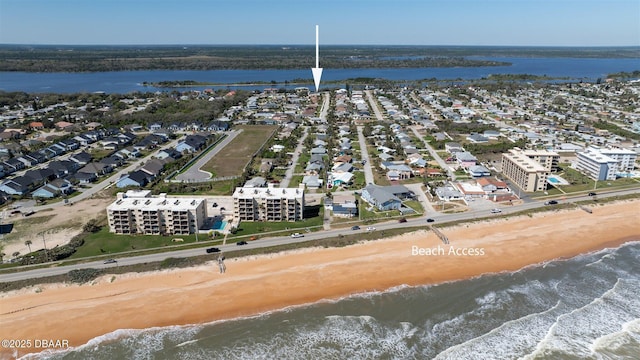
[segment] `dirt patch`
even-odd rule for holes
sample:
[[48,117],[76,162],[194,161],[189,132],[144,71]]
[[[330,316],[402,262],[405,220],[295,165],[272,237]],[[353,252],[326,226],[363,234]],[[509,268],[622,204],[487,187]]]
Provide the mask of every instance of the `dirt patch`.
[[216,177],[237,176],[241,175],[244,167],[265,142],[270,138],[278,127],[267,125],[251,125],[253,126],[238,127],[244,130],[226,146],[220,152],[200,169],[212,173]]
[[27,254],[30,248],[24,244],[27,240],[31,241],[31,251],[43,249],[46,243],[47,248],[64,245],[70,241],[72,237],[80,233],[84,225],[91,219],[105,215],[107,206],[114,200],[110,197],[86,199],[69,206],[62,206],[48,210],[36,211],[33,215],[26,217],[15,215],[4,220],[5,223],[10,222],[14,224],[14,230],[9,234],[5,235],[0,244],[5,255],[5,260],[11,258],[13,253]]

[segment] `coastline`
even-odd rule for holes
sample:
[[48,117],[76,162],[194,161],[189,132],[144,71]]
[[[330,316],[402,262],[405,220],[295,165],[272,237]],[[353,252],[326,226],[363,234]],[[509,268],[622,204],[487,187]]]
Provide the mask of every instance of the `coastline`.
[[[106,275],[90,284],[80,285],[52,284],[0,294],[1,339],[31,339],[68,340],[70,346],[79,346],[96,337],[118,330],[205,323],[254,315],[287,307],[343,298],[354,294],[385,290],[404,285],[415,286],[461,280],[486,274],[513,271],[557,259],[561,259],[620,245],[631,240],[640,240],[640,228],[636,225],[640,206],[640,200],[594,206],[592,215],[578,209],[548,212],[514,218],[498,218],[488,221],[464,224],[441,229],[452,242],[445,246],[432,232],[422,231],[341,248],[313,248],[227,260],[227,274],[219,274],[216,262],[193,268],[138,274]],[[20,349],[19,356],[45,348]],[[13,354],[3,348],[0,357]]]

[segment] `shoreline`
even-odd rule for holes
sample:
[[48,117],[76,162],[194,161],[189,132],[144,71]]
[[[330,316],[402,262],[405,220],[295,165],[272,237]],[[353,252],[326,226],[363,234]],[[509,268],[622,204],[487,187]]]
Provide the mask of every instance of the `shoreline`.
[[[51,284],[0,294],[0,320],[4,325],[0,332],[3,339],[41,339],[68,340],[70,346],[80,346],[95,338],[120,329],[138,329],[179,325],[194,325],[255,316],[292,307],[303,306],[324,301],[338,301],[349,296],[390,290],[400,286],[419,286],[462,280],[489,274],[515,271],[551,261],[561,260],[640,240],[640,230],[629,217],[638,217],[640,200],[594,206],[592,215],[578,209],[547,212],[514,218],[499,218],[441,229],[451,240],[451,245],[444,245],[435,234],[426,230],[340,248],[312,248],[227,260],[227,274],[219,274],[217,264],[213,262],[198,267],[140,274],[106,275],[87,285]],[[46,350],[34,347],[20,350],[19,355]],[[3,348],[0,357],[12,354]],[[394,271],[388,271],[390,263]]]

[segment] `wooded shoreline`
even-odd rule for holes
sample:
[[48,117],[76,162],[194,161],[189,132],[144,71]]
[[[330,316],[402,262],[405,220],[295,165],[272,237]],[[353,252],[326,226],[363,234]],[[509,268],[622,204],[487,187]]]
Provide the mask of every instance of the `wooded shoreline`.
[[[147,70],[196,70],[299,69],[313,66],[315,53],[312,46],[177,46],[108,46],[0,45],[0,71],[47,72],[89,72]],[[508,66],[510,62],[468,58],[471,57],[566,57],[589,58],[629,58],[640,57],[640,47],[608,48],[490,47],[405,46],[326,46],[321,48],[322,67],[337,69],[360,68],[402,68]]]

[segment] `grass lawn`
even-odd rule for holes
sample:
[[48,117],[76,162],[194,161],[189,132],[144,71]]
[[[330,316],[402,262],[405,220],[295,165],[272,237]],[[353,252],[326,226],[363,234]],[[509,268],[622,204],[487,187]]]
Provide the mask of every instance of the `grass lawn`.
[[[155,235],[117,235],[109,232],[108,227],[104,227],[103,229],[96,233],[90,235],[85,239],[85,243],[68,259],[78,259],[86,257],[114,254],[130,251],[165,247],[185,244],[196,243],[196,235],[171,235],[167,236]],[[207,234],[198,234],[198,238],[199,242],[207,241],[211,240]],[[172,242],[172,238],[180,238],[184,240],[183,242]]]
[[205,192],[208,195],[231,195],[238,184],[236,180],[226,180],[220,181],[212,182],[212,189]]
[[292,187],[298,187],[298,185],[302,182],[303,178],[303,175],[293,175],[291,178],[289,185],[290,189]]
[[[564,186],[559,186],[565,193],[582,192],[597,190],[609,189],[628,186],[640,185],[640,181],[636,179],[626,178],[621,178],[616,180],[602,181],[596,182],[585,175],[582,174],[574,169],[567,167],[565,167],[563,172],[559,173],[559,176],[570,182],[570,185]],[[548,194],[553,194],[550,190]]]
[[353,172],[354,176],[352,179],[352,184],[351,188],[357,189],[364,188],[366,185],[365,175],[363,171],[357,171]]
[[424,213],[424,210],[420,202],[416,200],[410,200],[403,202],[403,204],[404,206],[409,207],[415,210],[417,214],[421,214]]
[[[360,219],[365,222],[381,219],[386,219],[400,215],[400,212],[395,210],[387,211],[379,211],[375,208],[372,207],[366,202],[359,197],[358,198],[359,204],[360,204],[359,208],[360,214]],[[373,210],[367,210],[370,206]]]
[[233,176],[237,176],[241,175],[243,169],[253,156],[273,134],[278,126],[264,125],[239,126],[238,128],[244,130],[238,135],[214,157],[208,163],[203,166],[202,170],[212,172],[218,177]]

